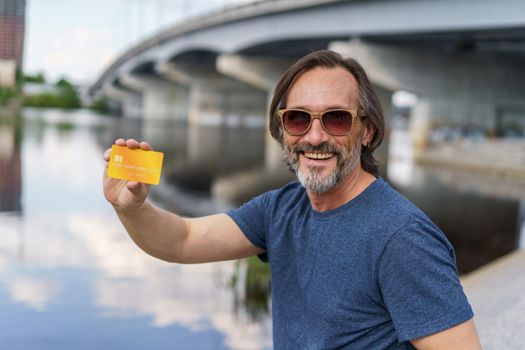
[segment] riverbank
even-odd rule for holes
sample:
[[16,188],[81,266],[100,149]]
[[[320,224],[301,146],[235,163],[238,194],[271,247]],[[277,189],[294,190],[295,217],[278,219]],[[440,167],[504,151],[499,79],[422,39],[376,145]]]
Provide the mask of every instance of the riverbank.
[[517,138],[513,139],[491,139],[473,140],[465,139],[433,146],[422,152],[416,156],[416,161],[421,164],[432,166],[443,167],[472,172],[482,172],[487,175],[491,175],[519,182],[525,184],[525,138]]
[[511,253],[461,278],[463,286],[475,313],[475,321],[484,350],[511,349],[522,349],[525,342],[525,298],[525,277],[523,273],[525,269],[525,250]]

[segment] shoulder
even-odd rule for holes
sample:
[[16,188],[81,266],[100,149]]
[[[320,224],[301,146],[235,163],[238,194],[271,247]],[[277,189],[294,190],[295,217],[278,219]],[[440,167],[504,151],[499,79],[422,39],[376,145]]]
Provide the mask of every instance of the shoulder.
[[433,225],[428,217],[422,211],[406,198],[392,187],[382,178],[377,178],[358,198],[359,206],[359,214],[365,222],[376,223],[372,226],[378,231],[387,234],[387,239],[404,227],[415,222],[423,222],[429,225]]
[[253,244],[263,249],[267,250],[267,236],[273,232],[272,228],[278,227],[283,220],[288,219],[293,211],[289,207],[300,205],[305,206],[304,201],[300,199],[306,196],[302,190],[300,184],[292,182],[279,189],[263,193],[247,202],[241,206],[228,212],[227,215],[229,215]]
[[308,199],[306,192],[299,182],[295,181],[289,183],[282,187],[278,189],[269,191],[262,194],[251,200],[253,201],[257,201],[267,209],[289,207]]
[[423,220],[416,218],[396,232],[386,244],[378,260],[376,270],[376,280],[380,288],[383,299],[396,325],[400,340],[404,341],[417,338],[438,332],[470,319],[473,315],[472,310],[464,293],[458,277],[453,247],[442,232],[428,220]]
[[302,198],[307,198],[306,191],[298,181],[294,181],[287,184],[279,189],[269,192],[269,196],[276,201],[281,205],[289,203],[298,201]]
[[399,240],[407,239],[414,240],[436,240],[441,241],[447,248],[449,244],[443,233],[431,220],[428,216],[415,205],[401,194],[390,186],[386,181],[381,180],[380,185],[379,195],[375,200],[381,201],[380,210],[381,214],[385,221],[395,223],[391,238]]
[[446,265],[451,272],[456,273],[455,260],[455,255],[453,247],[441,229],[434,224],[428,216],[407,199],[383,181],[381,215],[384,221],[383,225],[388,228],[388,234],[384,236],[383,245],[379,252],[381,264],[388,270],[411,265],[424,263],[432,260],[435,267]]
[[409,215],[417,215],[422,213],[415,205],[391,186],[388,182],[381,178],[379,178],[370,186],[371,188],[369,202],[377,209],[384,213],[390,212],[396,215],[402,214]]
[[280,188],[263,193],[253,198],[236,209],[230,211],[228,214],[232,215],[236,215],[239,213],[246,213],[250,215],[254,214],[255,211],[260,214],[264,214],[283,213],[283,208],[289,208],[300,203],[303,203],[305,198],[307,201],[307,195],[303,188],[297,181],[291,182]]
[[453,255],[452,247],[440,229],[417,207],[393,188],[383,179],[379,178],[368,187],[353,207],[346,211],[345,220],[356,223],[363,241],[369,243],[370,253],[378,257],[383,256],[385,251],[394,248],[402,253],[404,244],[406,249],[411,245],[438,246],[446,252]]

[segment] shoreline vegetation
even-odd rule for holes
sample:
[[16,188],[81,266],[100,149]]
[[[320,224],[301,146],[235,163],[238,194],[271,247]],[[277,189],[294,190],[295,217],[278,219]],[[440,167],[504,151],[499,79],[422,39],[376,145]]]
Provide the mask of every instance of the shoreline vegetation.
[[[87,108],[95,110],[99,112],[104,113],[109,111],[107,100],[103,99],[98,99],[88,102],[90,103],[83,102],[79,93],[78,88],[66,79],[62,78],[54,83],[48,83],[42,73],[35,75],[26,75],[17,71],[16,83],[14,87],[4,87],[0,86],[0,108],[4,109],[14,105],[21,107],[50,108],[72,109]],[[30,85],[31,89],[25,88]]]

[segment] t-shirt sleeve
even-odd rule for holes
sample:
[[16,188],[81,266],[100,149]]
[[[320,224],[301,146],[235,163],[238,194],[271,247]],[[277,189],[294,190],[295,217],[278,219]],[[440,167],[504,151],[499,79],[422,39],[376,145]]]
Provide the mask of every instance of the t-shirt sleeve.
[[383,295],[383,299],[394,323],[398,337],[401,342],[433,334],[445,330],[473,318],[473,312],[464,293],[458,277],[455,261],[454,250],[442,232],[429,221],[417,220],[399,231],[391,238],[386,247],[379,262],[378,271],[378,281]]
[[[236,223],[248,239],[256,246],[267,251],[266,238],[265,212],[268,208],[268,193],[255,197],[238,208],[232,210],[227,213]],[[266,262],[267,260],[267,253],[259,254],[259,258]]]

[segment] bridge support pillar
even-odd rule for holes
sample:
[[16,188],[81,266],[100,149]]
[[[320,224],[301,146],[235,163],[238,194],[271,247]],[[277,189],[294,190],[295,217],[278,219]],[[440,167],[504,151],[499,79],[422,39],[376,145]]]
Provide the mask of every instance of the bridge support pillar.
[[141,117],[142,113],[142,98],[140,94],[134,91],[124,88],[113,85],[105,85],[102,91],[102,95],[106,96],[109,100],[117,102],[120,106],[120,111],[122,115],[126,118],[133,118],[137,119]]
[[[248,56],[228,54],[221,54],[216,61],[217,70],[221,73],[243,82],[267,93],[267,101],[266,105],[268,112],[273,92],[273,90],[281,75],[294,61],[289,59],[266,57]],[[268,113],[267,111],[265,120],[266,128],[265,163],[265,168],[271,171],[283,167],[283,158],[281,146],[272,137],[269,132]]]
[[148,74],[126,74],[121,77],[121,83],[132,89],[140,92],[142,96],[143,114],[145,119],[162,119],[183,120],[186,118],[188,107],[187,103],[188,99],[188,92],[185,87],[155,76]]
[[189,104],[189,124],[210,125],[245,126],[249,127],[254,126],[261,126],[264,122],[264,112],[265,94],[248,87],[241,88],[237,87],[217,87],[211,82],[203,84],[200,82],[195,82],[190,85]]
[[264,121],[264,108],[266,101],[266,94],[257,89],[218,73],[213,65],[205,64],[188,64],[164,63],[159,68],[168,79],[187,85],[189,92],[188,120],[190,124],[201,125],[223,125],[260,126]]

